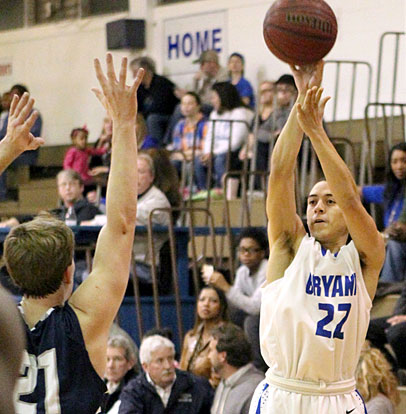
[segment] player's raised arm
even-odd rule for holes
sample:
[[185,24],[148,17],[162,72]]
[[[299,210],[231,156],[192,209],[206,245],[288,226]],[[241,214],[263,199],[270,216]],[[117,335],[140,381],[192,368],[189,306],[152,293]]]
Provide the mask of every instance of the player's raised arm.
[[320,162],[328,184],[333,196],[333,202],[336,202],[342,211],[350,234],[360,255],[366,285],[371,299],[374,297],[379,274],[384,258],[384,245],[382,237],[378,232],[375,223],[363,206],[354,180],[350,171],[335,149],[324,130],[322,120],[325,105],[329,98],[321,98],[323,88],[314,87],[308,90],[303,104],[297,104],[297,114],[298,120],[303,130],[309,137]]
[[7,130],[6,136],[0,142],[0,174],[7,168],[9,164],[23,152],[27,150],[34,150],[44,143],[43,139],[39,137],[34,137],[30,132],[30,130],[34,124],[38,116],[37,112],[32,110],[34,103],[34,99],[29,97],[29,93],[24,93],[20,100],[17,95],[14,95],[10,106]]
[[139,70],[132,86],[126,86],[127,58],[122,59],[120,72],[117,80],[113,64],[112,56],[108,54],[106,59],[107,75],[103,73],[99,60],[95,59],[95,71],[102,90],[93,90],[107,110],[113,121],[112,158],[106,198],[107,223],[101,231],[97,243],[92,272],[86,280],[72,295],[70,302],[78,317],[91,361],[99,375],[103,375],[105,363],[105,354],[108,331],[122,301],[129,278],[129,269],[136,219],[137,191],[137,147],[135,125],[137,110],[137,90],[142,80],[143,70]]
[[[272,154],[270,175],[268,187],[267,210],[267,214],[269,222],[268,229],[269,240],[271,245],[282,236],[292,244],[296,244],[297,240],[302,238],[305,232],[302,224],[296,213],[296,208],[294,186],[296,162],[302,141],[303,136],[303,132],[297,120],[296,110],[296,106],[294,106],[286,123],[277,141]],[[297,102],[303,102],[307,89],[309,85],[320,85],[322,77],[323,62],[320,62],[316,65],[300,68],[291,67],[298,90]]]

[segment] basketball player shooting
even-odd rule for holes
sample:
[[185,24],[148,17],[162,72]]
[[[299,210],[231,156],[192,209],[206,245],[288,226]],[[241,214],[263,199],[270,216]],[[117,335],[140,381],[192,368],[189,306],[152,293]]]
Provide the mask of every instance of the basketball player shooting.
[[[264,381],[258,386],[252,401],[250,413],[283,414],[306,414],[310,413],[329,414],[362,414],[366,412],[362,399],[355,387],[354,373],[369,323],[369,314],[384,256],[384,243],[376,228],[375,224],[362,205],[351,173],[332,145],[322,126],[324,108],[329,98],[322,98],[322,83],[323,61],[311,66],[292,69],[299,94],[295,105],[273,151],[267,201],[268,231],[271,252],[268,267],[267,280],[263,289],[260,328],[262,354],[269,367]],[[321,164],[326,180],[318,182],[311,190],[307,202],[307,221],[310,232],[309,236],[295,210],[294,182],[296,161],[304,133],[308,136]]]
[[106,58],[107,72],[104,76],[99,60],[95,59],[95,71],[102,90],[94,90],[113,120],[112,159],[107,194],[107,224],[102,228],[97,242],[92,273],[72,295],[74,267],[73,255],[74,245],[73,233],[64,223],[50,217],[40,217],[12,229],[5,240],[4,249],[5,264],[13,280],[22,290],[23,298],[19,308],[24,322],[26,342],[19,379],[15,391],[15,409],[17,414],[51,413],[56,414],[93,414],[97,411],[106,388],[102,379],[105,370],[107,341],[110,327],[122,301],[126,289],[136,220],[137,190],[137,171],[136,167],[137,145],[134,127],[137,113],[137,90],[143,76],[143,69],[139,70],[132,86],[126,86],[127,58],[122,60],[118,80],[115,73],[112,57],[109,53]]

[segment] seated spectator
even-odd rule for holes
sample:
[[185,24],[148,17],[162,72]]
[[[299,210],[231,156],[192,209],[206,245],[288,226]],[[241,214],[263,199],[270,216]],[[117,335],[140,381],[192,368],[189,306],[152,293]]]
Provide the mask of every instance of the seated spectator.
[[[406,370],[406,355],[405,351],[406,343],[406,281],[405,281],[399,298],[396,303],[393,315],[374,319],[371,320],[368,328],[367,337],[371,344],[381,350],[387,358],[392,364],[395,370],[399,369]],[[386,344],[389,344],[394,352],[396,359],[396,361],[388,350]]]
[[168,78],[156,74],[155,63],[150,57],[140,57],[135,59],[131,62],[130,67],[135,75],[140,67],[145,70],[144,76],[137,95],[139,112],[144,116],[147,124],[148,135],[157,140],[163,147],[165,134],[171,116],[175,108],[179,101],[175,94],[176,87]]
[[215,328],[223,324],[228,319],[227,310],[227,302],[223,292],[211,286],[207,286],[201,290],[197,300],[196,318],[193,329],[188,332],[184,339],[182,353],[180,363],[180,369],[185,370],[204,377],[208,379],[214,388],[218,385],[220,378],[212,369],[212,365],[209,359],[209,346],[211,338],[211,331]]
[[211,91],[214,84],[220,82],[224,82],[228,80],[228,74],[226,69],[220,66],[218,54],[215,50],[207,50],[202,52],[199,58],[192,63],[199,63],[200,65],[199,71],[195,73],[194,78],[193,76],[194,84],[193,91],[197,93],[201,99],[203,112],[208,117],[213,108],[212,104]]
[[195,170],[197,185],[199,190],[205,190],[207,187],[207,167],[212,156],[212,171],[215,187],[221,188],[223,175],[227,172],[227,157],[230,148],[229,170],[236,170],[241,169],[241,164],[238,157],[238,153],[246,142],[249,131],[249,126],[252,120],[252,112],[245,108],[235,87],[227,82],[214,84],[212,91],[212,102],[214,109],[210,115],[207,132],[202,155],[196,159]]
[[207,379],[196,376],[191,373],[175,369],[174,364],[175,351],[173,343],[166,338],[155,335],[145,338],[142,342],[140,348],[140,359],[144,372],[129,382],[122,392],[119,414],[193,414],[209,414],[213,398],[213,392]]
[[[187,161],[189,166],[193,158],[200,156],[203,148],[203,144],[207,131],[207,122],[201,111],[201,102],[199,96],[194,92],[188,92],[181,98],[181,112],[184,118],[179,120],[175,126],[172,136],[172,143],[166,148],[171,151],[176,151],[171,154],[171,161],[177,170],[179,176],[181,176],[182,162]],[[187,175],[191,174],[190,168],[187,168]]]
[[[83,196],[84,186],[80,175],[75,170],[63,170],[58,173],[57,178],[58,193],[61,200],[61,206],[50,211],[50,213],[68,224],[67,219],[71,221],[70,225],[79,225],[81,222],[91,220],[98,214],[100,214],[100,210],[92,204]],[[76,286],[82,282],[87,277],[88,273],[87,265],[84,251],[75,251],[75,270],[74,277]],[[17,219],[15,216],[1,223],[0,227],[14,227],[22,222],[26,222],[32,220],[34,216],[24,216]]]
[[[271,132],[269,128],[269,124],[266,123],[270,118],[274,110],[275,82],[266,80],[262,82],[259,87],[259,105],[257,119],[252,122],[258,122],[257,133],[257,140],[256,169],[260,171],[268,171],[269,151],[269,144]],[[247,156],[251,160],[254,144],[254,133],[249,133],[248,141],[240,153],[240,159],[244,160]],[[251,126],[254,131],[255,129],[255,124]]]
[[[81,176],[75,170],[63,170],[58,173],[56,177],[59,197],[61,202],[61,206],[55,209],[50,210],[49,212],[64,222],[69,209],[73,209],[74,215],[76,218],[76,224],[78,225],[93,219],[98,214],[100,214],[100,210],[92,204],[83,196],[84,186]],[[17,226],[20,222],[24,222],[32,220],[35,217],[31,215],[29,216],[23,216],[18,218],[14,217],[0,223],[0,227],[12,227]]]
[[[154,184],[156,173],[154,162],[150,155],[146,153],[140,152],[137,159],[138,175],[138,192],[137,215],[136,226],[147,226],[151,211],[157,208],[170,208],[171,206],[165,194]],[[136,233],[134,240],[133,251],[133,259],[135,260],[136,274],[140,283],[140,288],[141,294],[151,294],[152,283],[151,266],[151,259],[148,246],[148,235],[144,233],[140,234]],[[154,236],[154,252],[156,265],[159,265],[159,254],[162,247],[168,238],[166,233],[156,233]],[[169,225],[169,214],[161,211],[154,211],[152,218],[152,224],[165,226]],[[84,225],[96,225],[101,226],[106,224],[106,215],[98,215],[92,220],[81,224]],[[171,165],[168,160],[169,166]]]
[[404,206],[404,202],[406,183],[406,143],[401,143],[393,146],[390,151],[389,158],[390,167],[387,174],[386,182],[382,185],[363,186],[361,189],[362,200],[368,203],[379,203],[383,204],[383,214],[384,234],[387,238],[386,255],[384,265],[381,272],[380,281],[387,282],[400,282],[406,279],[406,243],[397,240],[401,240],[403,235],[402,226],[397,224],[399,217]]
[[366,411],[370,414],[395,414],[395,407],[400,401],[396,378],[392,372],[389,364],[382,353],[378,349],[374,348],[366,341],[362,349],[355,376],[356,378],[356,387],[366,403]]
[[[138,185],[137,226],[147,226],[151,211],[157,208],[169,208],[170,204],[164,193],[154,184],[156,173],[153,159],[147,153],[139,153],[137,162],[138,170]],[[147,234],[136,234],[134,240],[133,253],[133,257],[135,261],[136,273],[141,285],[140,286],[141,293],[150,293],[150,289],[152,285],[151,266],[152,263],[148,247],[148,239]],[[154,253],[156,266],[159,264],[159,254],[162,247],[167,239],[167,235],[163,233],[156,233],[154,236]],[[158,225],[165,226],[169,225],[169,214],[161,211],[154,211],[152,218],[152,223]]]
[[137,357],[134,353],[134,345],[130,343],[128,338],[120,335],[109,337],[107,345],[107,359],[105,375],[105,380],[107,387],[107,394],[105,394],[101,406],[102,413],[109,414],[117,414],[121,402],[120,399],[120,395],[122,390],[127,383],[136,376],[136,372],[134,368],[136,365]]
[[[31,166],[36,164],[38,156],[39,150],[40,149],[36,149],[32,151],[27,151],[23,152],[20,156],[16,158],[10,166],[12,169],[17,168],[24,165]],[[3,201],[7,199],[7,169],[0,175],[0,201]],[[38,114],[37,118],[30,131],[34,137],[40,137],[42,129],[42,118],[38,111],[33,109],[31,112],[34,111]],[[24,93],[28,93],[28,90],[26,86],[19,84],[13,85],[10,91],[11,98],[16,94],[20,99]],[[8,111],[2,121],[2,127],[0,130],[0,140],[2,140],[6,135],[8,124],[8,120],[9,116]]]
[[[155,174],[153,184],[164,193],[168,200],[171,207],[180,207],[181,203],[180,184],[176,169],[171,163],[169,152],[165,149],[150,148],[144,152],[152,158],[154,164]],[[175,222],[179,216],[179,212],[174,212],[173,215]]]
[[252,87],[250,83],[244,76],[244,69],[245,61],[243,55],[235,52],[230,55],[228,62],[228,68],[230,81],[236,88],[244,104],[254,110],[255,105],[255,101],[254,92]]
[[71,132],[71,139],[74,147],[69,148],[65,155],[63,163],[63,167],[65,170],[70,169],[74,170],[79,173],[85,186],[93,184],[94,180],[90,173],[89,167],[90,155],[101,155],[107,152],[107,148],[103,146],[107,137],[103,138],[103,140],[99,140],[99,148],[88,148],[87,146],[88,130],[84,127],[82,128],[74,128]]
[[216,390],[211,412],[213,414],[248,414],[252,397],[257,386],[264,378],[264,374],[253,366],[251,362],[251,347],[242,329],[237,326],[230,323],[226,323],[212,331],[213,338],[210,343],[209,357],[215,372],[221,377],[221,381]]
[[221,290],[225,293],[230,309],[230,319],[239,326],[243,327],[252,347],[254,362],[255,366],[264,371],[268,368],[261,357],[259,339],[259,319],[261,303],[261,287],[266,279],[267,261],[266,256],[268,244],[267,237],[263,231],[255,228],[247,228],[242,230],[239,238],[238,253],[241,266],[237,269],[234,283],[232,286],[219,271],[215,271],[210,274],[203,271],[203,277],[206,283],[210,284]]

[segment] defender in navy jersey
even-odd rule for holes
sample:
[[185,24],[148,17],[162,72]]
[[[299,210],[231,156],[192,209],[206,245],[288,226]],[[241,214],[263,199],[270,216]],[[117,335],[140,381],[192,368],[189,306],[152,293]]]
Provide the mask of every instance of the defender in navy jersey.
[[99,60],[95,59],[95,71],[102,90],[93,90],[113,120],[112,159],[107,194],[107,223],[100,232],[96,248],[92,272],[83,284],[72,294],[74,267],[73,255],[74,245],[73,233],[64,223],[48,216],[40,216],[11,230],[4,243],[4,257],[7,268],[13,280],[22,290],[23,298],[19,307],[26,331],[27,345],[23,353],[23,361],[15,393],[16,414],[94,414],[100,404],[105,385],[101,379],[105,370],[107,340],[110,327],[126,290],[136,219],[137,189],[137,171],[134,162],[137,158],[137,145],[134,126],[137,113],[136,93],[144,72],[139,71],[132,87],[126,86],[127,60],[123,58],[118,80],[115,74],[112,57],[109,53],[106,58],[107,68],[107,78],[103,73]]
[[[384,256],[384,244],[373,220],[363,207],[354,181],[349,170],[334,148],[323,128],[322,119],[327,98],[322,99],[321,85],[323,61],[315,65],[302,68],[292,67],[299,96],[272,154],[267,203],[268,227],[270,250],[267,278],[262,294],[260,337],[262,354],[269,367],[264,382],[259,385],[252,401],[250,413],[283,414],[299,413],[336,414],[364,414],[365,408],[361,397],[355,389],[354,373],[367,330],[370,310]],[[307,205],[307,222],[310,232],[308,236],[300,219],[296,214],[294,187],[296,161],[304,133],[308,136],[318,157],[327,181],[318,182],[309,193]],[[347,244],[349,234],[352,240]]]

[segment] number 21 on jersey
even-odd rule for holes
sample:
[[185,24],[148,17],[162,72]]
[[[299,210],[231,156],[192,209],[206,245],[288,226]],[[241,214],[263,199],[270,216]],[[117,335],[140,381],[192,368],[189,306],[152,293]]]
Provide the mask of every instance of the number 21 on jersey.
[[14,397],[16,414],[37,414],[37,403],[33,402],[27,402],[21,401],[20,397],[28,396],[34,392],[37,387],[42,385],[38,383],[38,370],[44,370],[44,391],[40,394],[45,395],[44,402],[45,414],[60,414],[59,389],[59,384],[57,371],[56,350],[53,348],[44,352],[37,357],[30,355],[25,349],[23,355],[23,359],[19,378],[17,384]]

